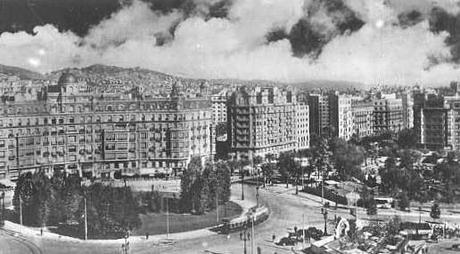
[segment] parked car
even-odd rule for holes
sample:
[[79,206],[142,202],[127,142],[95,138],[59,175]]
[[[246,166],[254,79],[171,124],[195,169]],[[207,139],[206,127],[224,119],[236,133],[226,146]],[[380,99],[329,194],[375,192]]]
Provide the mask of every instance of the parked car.
[[450,249],[450,250],[455,251],[460,251],[460,244],[453,244]]
[[276,245],[287,246],[292,246],[296,244],[296,240],[289,237],[285,237],[281,238],[277,243],[275,243]]
[[311,238],[315,240],[320,240],[323,235],[323,231],[320,230],[314,227],[310,227],[307,229],[301,229],[297,230],[296,235],[300,236],[298,237],[303,237],[305,233],[306,237],[307,237]]

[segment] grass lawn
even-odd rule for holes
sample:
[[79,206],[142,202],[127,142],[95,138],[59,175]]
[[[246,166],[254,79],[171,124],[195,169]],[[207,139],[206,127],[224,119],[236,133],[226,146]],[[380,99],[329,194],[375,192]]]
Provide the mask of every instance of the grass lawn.
[[[170,213],[169,216],[170,233],[189,231],[213,226],[218,224],[216,221],[216,210],[214,210],[202,215],[180,214]],[[142,225],[141,227],[133,231],[133,235],[144,235],[148,232],[150,235],[159,234],[166,234],[166,213],[149,213],[147,214],[140,214]],[[221,205],[219,208],[219,220],[226,218],[232,218],[238,216],[242,213],[242,209],[236,204],[230,201],[225,206]]]

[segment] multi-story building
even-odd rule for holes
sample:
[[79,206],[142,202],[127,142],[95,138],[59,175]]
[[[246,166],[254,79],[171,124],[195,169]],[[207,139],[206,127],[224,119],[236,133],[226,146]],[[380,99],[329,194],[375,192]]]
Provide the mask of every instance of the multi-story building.
[[214,152],[214,141],[212,123],[212,109],[210,100],[205,96],[193,98],[181,97],[174,88],[168,98],[143,98],[137,93],[121,94],[104,92],[97,87],[76,79],[72,74],[64,74],[56,85],[50,85],[26,98],[22,95],[17,95],[1,102],[0,111],[0,177],[16,178],[23,171],[44,170],[50,173],[57,170],[80,174],[87,177],[112,177],[116,175],[153,175],[157,173],[169,173],[176,172],[186,167],[192,156],[201,156],[203,160],[212,156]]
[[430,149],[444,149],[447,145],[447,134],[446,130],[447,112],[444,106],[444,97],[436,94],[428,94],[424,92],[416,92],[414,95],[414,129],[421,146]]
[[374,107],[372,101],[354,100],[352,102],[352,106],[353,129],[353,133],[357,135],[357,137],[361,138],[373,135],[373,115]]
[[414,101],[410,94],[408,93],[403,93],[401,94],[402,106],[403,128],[410,129],[414,127]]
[[329,97],[328,95],[318,94],[309,94],[306,99],[308,103],[310,115],[310,134],[315,134],[319,136],[326,135],[330,134],[331,128],[330,129]]
[[280,152],[306,148],[309,144],[309,127],[308,106],[297,103],[296,97],[293,91],[289,90],[281,90],[275,87],[270,87],[264,88],[258,87],[254,88],[240,87],[230,96],[228,107],[228,124],[229,124],[228,137],[232,153],[239,159],[246,159],[251,160],[256,156],[264,156],[269,153],[274,154],[279,154]]
[[331,134],[334,136],[347,140],[349,140],[353,134],[354,129],[353,128],[352,96],[344,94],[334,94],[329,96],[329,111],[330,121],[329,119]]
[[447,147],[453,150],[460,151],[460,97],[458,93],[454,96],[448,96],[444,97],[444,108],[446,111],[446,126],[445,130],[447,134],[446,138],[447,140]]
[[220,123],[226,123],[227,121],[227,90],[224,89],[218,93],[211,96],[212,107],[213,111],[212,120],[213,118],[213,123],[216,125]]
[[379,99],[373,99],[374,107],[374,135],[385,131],[391,131],[396,133],[400,131],[404,128],[403,117],[403,110],[402,99],[390,96]]

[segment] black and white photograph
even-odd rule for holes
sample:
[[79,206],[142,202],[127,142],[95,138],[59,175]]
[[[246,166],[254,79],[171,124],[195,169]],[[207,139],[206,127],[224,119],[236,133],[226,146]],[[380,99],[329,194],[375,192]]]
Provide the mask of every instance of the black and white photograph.
[[0,0],[0,254],[387,254],[460,254],[460,0]]

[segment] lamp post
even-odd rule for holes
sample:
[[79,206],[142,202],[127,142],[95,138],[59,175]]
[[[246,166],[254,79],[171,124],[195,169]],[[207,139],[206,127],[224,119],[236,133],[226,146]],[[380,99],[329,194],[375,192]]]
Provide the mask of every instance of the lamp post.
[[417,238],[419,235],[419,227],[421,223],[421,214],[422,208],[420,205],[418,209],[419,211],[419,221],[417,225],[416,230]]
[[124,254],[128,254],[129,250],[129,243],[128,238],[128,234],[127,232],[124,238],[124,244],[122,244],[122,253]]
[[4,214],[5,209],[4,209],[5,207],[4,206],[5,192],[3,191],[1,196],[2,200],[2,210],[1,217],[0,226],[3,226],[4,224],[5,215]]
[[241,187],[242,189],[241,200],[244,200],[244,171],[242,171],[241,176]]
[[256,186],[256,207],[259,207],[259,186]]
[[246,242],[251,239],[250,233],[247,230],[248,225],[246,225],[250,222],[248,221],[247,220],[244,224],[244,230],[241,234],[240,232],[240,237],[243,242],[243,254],[247,254],[247,246]]
[[324,234],[326,237],[327,233],[327,218],[328,212],[326,207],[322,207],[321,210],[322,215],[323,213],[324,221]]

